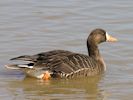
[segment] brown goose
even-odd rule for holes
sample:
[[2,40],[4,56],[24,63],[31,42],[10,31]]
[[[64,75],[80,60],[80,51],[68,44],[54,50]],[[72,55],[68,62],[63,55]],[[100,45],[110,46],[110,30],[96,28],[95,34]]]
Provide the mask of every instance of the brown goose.
[[35,55],[25,55],[10,59],[13,60],[19,60],[30,61],[30,63],[26,64],[16,64],[6,65],[7,68],[14,69],[19,69],[21,70],[29,76],[38,78],[46,80],[50,78],[70,78],[84,76],[91,76],[99,74],[105,71],[106,69],[105,63],[104,62],[101,56],[98,48],[98,44],[108,41],[112,42],[117,41],[117,39],[109,35],[105,30],[101,29],[94,29],[90,34],[87,40],[88,55],[81,54],[68,51],[64,50],[56,50],[45,52],[40,53]]

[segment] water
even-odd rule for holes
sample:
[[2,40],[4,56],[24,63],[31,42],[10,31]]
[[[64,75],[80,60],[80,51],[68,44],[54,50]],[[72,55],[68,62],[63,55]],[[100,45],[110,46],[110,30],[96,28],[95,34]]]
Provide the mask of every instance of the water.
[[[133,97],[133,62],[133,44],[132,46],[133,41],[132,36],[133,38],[133,1],[131,0],[79,0],[26,0],[28,1],[20,0],[1,0],[0,3],[0,65],[1,63],[0,72],[0,99],[3,100],[69,100],[131,100]],[[105,43],[100,45],[100,50],[105,61],[107,65],[107,70],[104,76],[98,76],[90,78],[81,79],[63,80],[57,80],[43,81],[30,78],[25,78],[21,71],[11,71],[4,68],[4,64],[10,63],[9,59],[13,57],[25,54],[35,54],[40,52],[45,51],[56,49],[63,49],[81,53],[87,54],[86,44],[86,39],[90,31],[95,28],[102,28],[106,30],[110,34],[118,38],[119,42],[115,43]]]

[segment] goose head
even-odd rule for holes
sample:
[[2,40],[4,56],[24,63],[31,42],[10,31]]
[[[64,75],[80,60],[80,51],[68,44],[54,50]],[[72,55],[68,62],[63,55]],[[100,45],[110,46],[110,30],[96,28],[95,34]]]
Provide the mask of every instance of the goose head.
[[101,29],[94,29],[90,34],[87,40],[88,42],[94,45],[97,45],[103,42],[116,42],[117,40],[117,39],[108,34],[105,30]]

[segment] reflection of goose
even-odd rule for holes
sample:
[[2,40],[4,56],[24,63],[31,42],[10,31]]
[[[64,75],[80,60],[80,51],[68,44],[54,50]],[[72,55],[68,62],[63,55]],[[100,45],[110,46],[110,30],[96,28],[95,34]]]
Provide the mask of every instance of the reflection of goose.
[[6,65],[7,68],[14,69],[20,69],[24,71],[27,75],[38,78],[45,79],[49,79],[50,77],[55,78],[70,78],[82,76],[92,76],[104,72],[106,69],[104,62],[99,52],[98,45],[98,44],[107,41],[112,41],[110,42],[117,41],[117,40],[118,39],[114,38],[107,34],[107,32],[102,29],[94,29],[90,34],[87,40],[88,53],[89,55],[80,54],[62,50],[55,50],[47,52],[45,52],[30,56],[28,55],[21,56],[14,58],[10,59],[13,60],[19,60],[30,61],[30,63],[26,64],[18,64]]
[[[80,98],[81,100],[87,98],[85,99],[92,100],[98,100],[96,99],[104,100],[103,98],[107,97],[106,96],[106,91],[103,90],[101,86],[99,86],[99,81],[102,82],[101,80],[103,79],[102,75],[96,75],[96,76],[76,78],[68,80],[63,79],[59,81],[58,79],[48,80],[47,81],[37,80],[33,78],[28,77],[24,78],[25,79],[20,81],[16,80],[7,82],[8,86],[7,88],[9,88],[8,92],[10,92],[9,94],[13,95],[15,98],[19,98],[20,97],[24,100],[28,98],[29,99],[33,99],[33,98],[38,100],[43,99],[41,100],[62,99],[71,99],[73,100],[78,99]],[[11,87],[13,89],[10,89]]]

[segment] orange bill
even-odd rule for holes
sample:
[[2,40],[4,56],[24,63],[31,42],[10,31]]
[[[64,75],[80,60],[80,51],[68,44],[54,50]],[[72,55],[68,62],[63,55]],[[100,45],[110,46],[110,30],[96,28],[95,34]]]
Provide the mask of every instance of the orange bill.
[[114,42],[119,41],[114,37],[113,37],[107,33],[106,34],[106,41],[109,42]]

